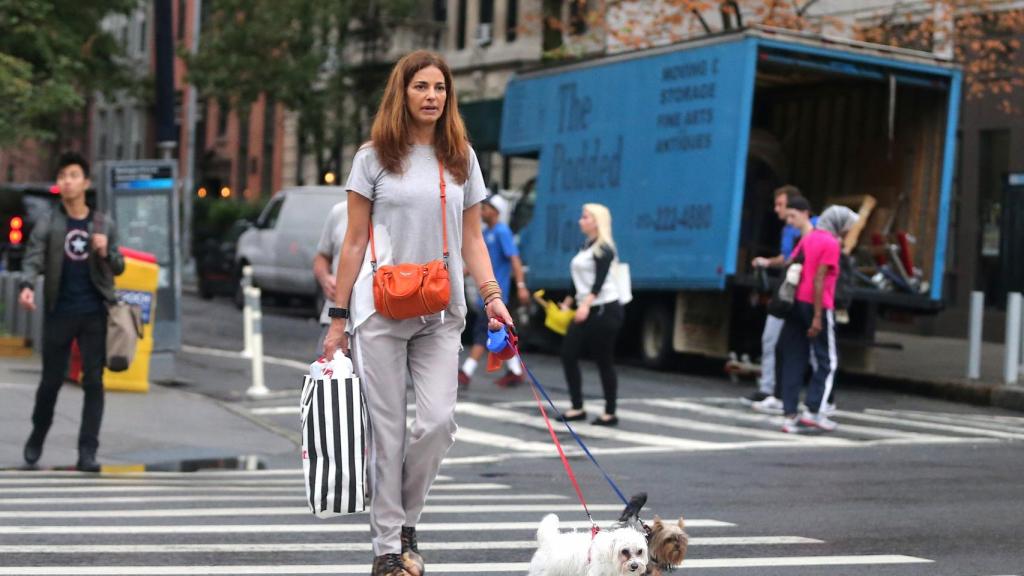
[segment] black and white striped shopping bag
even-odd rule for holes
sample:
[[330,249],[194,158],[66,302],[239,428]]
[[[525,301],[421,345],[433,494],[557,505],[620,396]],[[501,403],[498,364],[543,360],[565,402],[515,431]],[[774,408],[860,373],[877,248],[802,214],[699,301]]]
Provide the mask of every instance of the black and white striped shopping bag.
[[337,379],[328,377],[316,378],[305,376],[301,400],[302,444],[302,457],[308,504],[312,512],[320,519],[365,511],[368,497],[366,482],[366,414],[358,377],[353,376]]

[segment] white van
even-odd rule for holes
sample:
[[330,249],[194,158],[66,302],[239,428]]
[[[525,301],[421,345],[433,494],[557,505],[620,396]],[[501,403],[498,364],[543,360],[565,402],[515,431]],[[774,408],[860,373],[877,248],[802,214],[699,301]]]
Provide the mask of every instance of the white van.
[[[244,266],[251,265],[253,269],[253,281],[267,296],[298,297],[313,303],[309,309],[319,315],[323,300],[322,292],[312,273],[312,265],[321,231],[328,215],[334,205],[346,199],[344,188],[333,186],[307,186],[286,189],[275,195],[262,212],[254,225],[240,236],[235,260],[236,270],[241,271]],[[236,303],[240,303],[240,298],[236,296]]]

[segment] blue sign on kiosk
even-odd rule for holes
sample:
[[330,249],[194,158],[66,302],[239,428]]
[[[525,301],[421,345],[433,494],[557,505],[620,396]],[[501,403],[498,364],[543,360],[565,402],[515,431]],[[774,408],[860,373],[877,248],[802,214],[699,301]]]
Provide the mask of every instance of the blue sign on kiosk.
[[150,379],[154,381],[172,380],[174,376],[174,358],[181,345],[181,287],[179,222],[178,213],[177,166],[174,161],[157,160],[103,162],[101,166],[100,201],[103,208],[111,213],[117,223],[121,246],[154,254],[160,268],[157,295],[153,332],[153,352],[150,365]]

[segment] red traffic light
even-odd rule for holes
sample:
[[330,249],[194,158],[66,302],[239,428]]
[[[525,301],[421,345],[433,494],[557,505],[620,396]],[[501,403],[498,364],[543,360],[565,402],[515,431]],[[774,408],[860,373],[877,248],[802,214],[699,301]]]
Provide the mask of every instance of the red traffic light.
[[15,216],[10,219],[9,223],[11,230],[21,230],[23,227],[23,218]]
[[23,233],[21,230],[13,229],[9,232],[9,238],[10,244],[15,245],[20,245],[23,240]]

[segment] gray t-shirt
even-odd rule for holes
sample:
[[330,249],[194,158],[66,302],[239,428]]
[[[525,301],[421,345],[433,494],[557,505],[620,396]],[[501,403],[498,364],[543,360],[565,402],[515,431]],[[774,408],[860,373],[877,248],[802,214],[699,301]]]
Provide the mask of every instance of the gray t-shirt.
[[[388,173],[380,164],[373,146],[365,146],[356,153],[346,186],[347,190],[360,194],[373,202],[372,216],[379,266],[400,263],[425,263],[442,257],[443,252],[440,183],[438,163],[433,147],[429,145],[413,145],[402,174]],[[449,252],[449,276],[451,284],[451,298],[448,311],[461,318],[466,314],[464,287],[464,265],[461,256],[463,211],[482,201],[487,193],[475,152],[470,148],[468,180],[460,185],[445,169],[447,217],[447,232]],[[371,272],[369,263],[371,250],[368,245],[365,259],[355,285],[350,306],[353,318],[351,323],[353,329],[373,313]]]
[[[335,205],[331,210],[324,224],[319,242],[316,249],[318,253],[323,255],[332,261],[330,272],[336,275],[340,256],[340,252],[347,229],[347,201],[342,201]],[[328,309],[335,305],[330,299],[326,299],[321,313],[320,324],[329,324]]]

